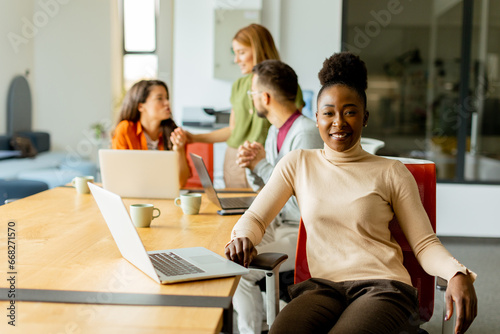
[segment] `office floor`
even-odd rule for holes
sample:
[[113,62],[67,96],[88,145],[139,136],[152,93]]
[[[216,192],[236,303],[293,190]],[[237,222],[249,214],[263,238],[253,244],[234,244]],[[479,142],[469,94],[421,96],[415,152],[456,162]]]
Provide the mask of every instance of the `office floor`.
[[[464,238],[442,237],[440,239],[445,246],[452,254],[456,258],[470,269],[479,275],[474,285],[478,299],[478,315],[467,334],[491,334],[500,333],[500,319],[498,311],[500,308],[500,289],[499,285],[500,269],[498,262],[500,255],[500,239],[478,238]],[[441,333],[441,325],[443,301],[441,293],[437,293],[436,297],[434,314],[430,321],[421,327],[427,330],[430,334]]]

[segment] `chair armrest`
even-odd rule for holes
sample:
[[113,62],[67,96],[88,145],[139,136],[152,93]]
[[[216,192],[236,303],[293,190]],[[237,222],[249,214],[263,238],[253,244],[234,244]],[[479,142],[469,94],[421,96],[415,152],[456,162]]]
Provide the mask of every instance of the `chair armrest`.
[[270,327],[279,311],[279,270],[282,263],[288,258],[288,254],[278,253],[263,253],[257,255],[252,261],[249,266],[249,269],[264,271],[266,278],[266,288],[267,322]]
[[442,298],[442,321],[441,325],[442,329],[441,333],[454,333],[454,328],[456,320],[456,312],[453,312],[451,319],[447,321],[444,320],[446,313],[447,309],[446,304],[445,292],[447,288],[447,280],[444,279],[440,277],[436,277],[436,289],[442,293],[441,300]]
[[441,291],[446,291],[447,287],[447,280],[444,279],[440,277],[437,277],[436,286],[437,289]]
[[271,271],[278,266],[288,258],[288,254],[278,253],[261,253],[256,256],[252,261],[249,266],[250,269],[256,269],[260,270]]

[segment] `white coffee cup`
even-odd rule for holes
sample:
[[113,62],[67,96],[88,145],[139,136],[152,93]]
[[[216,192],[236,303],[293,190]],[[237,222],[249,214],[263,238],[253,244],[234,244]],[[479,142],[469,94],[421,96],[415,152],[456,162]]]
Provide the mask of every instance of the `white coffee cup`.
[[90,190],[87,184],[87,182],[89,182],[93,183],[94,181],[94,177],[92,176],[78,176],[73,179],[71,183],[76,189],[78,194],[86,194],[90,193]]
[[[161,213],[159,209],[153,206],[153,204],[131,204],[130,207],[130,214],[133,222],[136,227],[150,227],[152,220],[159,217]],[[154,210],[158,211],[157,215],[153,215]]]
[[194,215],[198,214],[200,209],[201,203],[201,194],[200,194],[194,193],[196,194],[183,194],[178,197],[174,200],[174,204],[182,209],[183,213],[189,215]]

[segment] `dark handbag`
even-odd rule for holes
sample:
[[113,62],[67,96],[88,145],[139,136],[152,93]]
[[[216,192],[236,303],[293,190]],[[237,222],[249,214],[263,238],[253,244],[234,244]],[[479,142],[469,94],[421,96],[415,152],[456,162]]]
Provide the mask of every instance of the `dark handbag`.
[[38,152],[37,151],[37,150],[30,139],[30,138],[22,136],[16,135],[15,134],[12,138],[10,143],[12,147],[16,150],[21,152],[21,158],[28,157],[35,157]]

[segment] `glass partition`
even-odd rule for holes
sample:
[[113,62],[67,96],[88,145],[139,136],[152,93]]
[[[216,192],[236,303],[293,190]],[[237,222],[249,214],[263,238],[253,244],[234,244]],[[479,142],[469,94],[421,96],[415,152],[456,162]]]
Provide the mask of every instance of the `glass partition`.
[[500,46],[499,40],[500,32],[500,0],[479,0],[473,2],[473,23],[471,41],[472,64],[471,68],[470,101],[472,112],[471,116],[469,138],[470,146],[466,153],[465,160],[465,176],[466,180],[495,181],[500,181],[500,83],[499,68]]
[[[500,43],[496,43],[500,35],[500,0],[465,1],[455,0],[388,1],[384,0],[365,1],[361,0],[344,0],[344,13],[343,49],[356,53],[365,61],[368,69],[368,87],[367,94],[370,117],[368,127],[364,129],[363,136],[383,140],[386,144],[377,154],[428,159],[436,163],[438,179],[442,181],[463,182],[500,182],[500,102],[498,58],[500,54]],[[465,4],[471,6],[464,13]],[[467,25],[467,18],[473,23]]]

